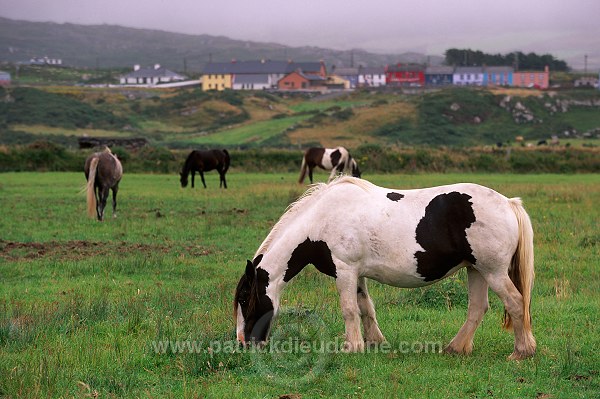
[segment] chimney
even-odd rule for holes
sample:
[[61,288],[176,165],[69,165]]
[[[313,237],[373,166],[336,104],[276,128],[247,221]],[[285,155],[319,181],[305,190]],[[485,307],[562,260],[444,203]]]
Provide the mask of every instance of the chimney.
[[133,70],[136,71],[140,70],[140,66],[139,64],[135,64],[133,67]]

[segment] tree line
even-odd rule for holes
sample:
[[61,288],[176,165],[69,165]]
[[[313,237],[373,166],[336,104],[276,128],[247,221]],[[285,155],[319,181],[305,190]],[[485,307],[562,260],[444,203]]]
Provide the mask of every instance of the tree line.
[[490,54],[477,50],[452,48],[445,51],[445,62],[447,65],[464,66],[511,66],[518,70],[543,70],[546,65],[553,71],[568,71],[569,67],[565,61],[556,58],[550,54],[539,55],[533,52],[526,54],[520,51],[504,54]]

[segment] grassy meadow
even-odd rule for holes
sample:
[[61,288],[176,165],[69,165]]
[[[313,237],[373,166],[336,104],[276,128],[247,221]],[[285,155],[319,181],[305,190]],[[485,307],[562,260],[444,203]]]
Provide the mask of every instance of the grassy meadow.
[[[535,230],[536,274],[532,310],[538,353],[534,358],[516,363],[506,359],[513,347],[513,335],[500,329],[503,308],[497,296],[490,292],[490,308],[476,334],[472,356],[448,356],[428,348],[448,344],[465,320],[467,304],[465,271],[425,289],[400,289],[371,282],[370,287],[381,329],[390,344],[362,354],[342,354],[333,349],[343,341],[344,325],[333,280],[308,267],[283,291],[282,314],[273,327],[271,344],[263,350],[241,350],[234,345],[232,295],[246,263],[288,205],[305,190],[296,183],[297,173],[229,173],[227,190],[218,189],[218,176],[212,172],[206,175],[208,189],[180,189],[177,175],[125,173],[119,193],[118,215],[100,223],[85,216],[84,173],[2,173],[0,182],[0,397],[79,397],[378,398],[591,398],[600,396],[600,291],[600,230],[600,174],[565,175],[431,174],[363,176],[372,182],[389,187],[413,188],[464,181],[481,183],[509,196],[522,196]],[[307,350],[304,343],[325,342],[328,346]],[[316,180],[324,181],[327,175],[319,173]]]

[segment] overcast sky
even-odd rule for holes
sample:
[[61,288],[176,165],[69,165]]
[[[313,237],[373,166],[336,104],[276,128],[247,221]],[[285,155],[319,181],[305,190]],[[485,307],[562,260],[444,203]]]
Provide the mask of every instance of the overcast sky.
[[566,60],[576,69],[584,69],[584,55],[588,53],[588,69],[600,69],[600,0],[321,0],[14,0],[0,0],[0,15],[8,18],[32,21],[68,22],[82,24],[113,24],[131,27],[157,29],[179,33],[221,35],[234,39],[275,42],[292,46],[309,45],[343,50],[357,48],[374,52],[397,53],[408,51],[442,55],[447,48],[469,48],[491,53],[506,53],[516,50],[527,52],[549,53]]

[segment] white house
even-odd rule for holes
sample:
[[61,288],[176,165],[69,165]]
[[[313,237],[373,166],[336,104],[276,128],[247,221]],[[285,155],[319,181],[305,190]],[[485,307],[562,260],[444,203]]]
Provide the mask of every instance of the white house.
[[163,83],[169,83],[181,81],[185,81],[186,77],[162,67],[158,64],[155,64],[153,68],[142,68],[138,65],[135,65],[133,71],[120,77],[120,83],[124,85],[157,85]]
[[360,67],[358,74],[358,87],[381,87],[386,85],[386,80],[385,69],[382,67]]
[[0,86],[9,86],[11,83],[11,77],[10,73],[4,71],[0,71]]
[[461,86],[469,85],[474,86],[482,86],[484,82],[484,71],[483,67],[457,67],[454,72],[453,77],[453,84]]
[[272,75],[262,74],[232,74],[232,86],[233,90],[261,90],[268,89],[272,87],[274,83],[274,79]]

